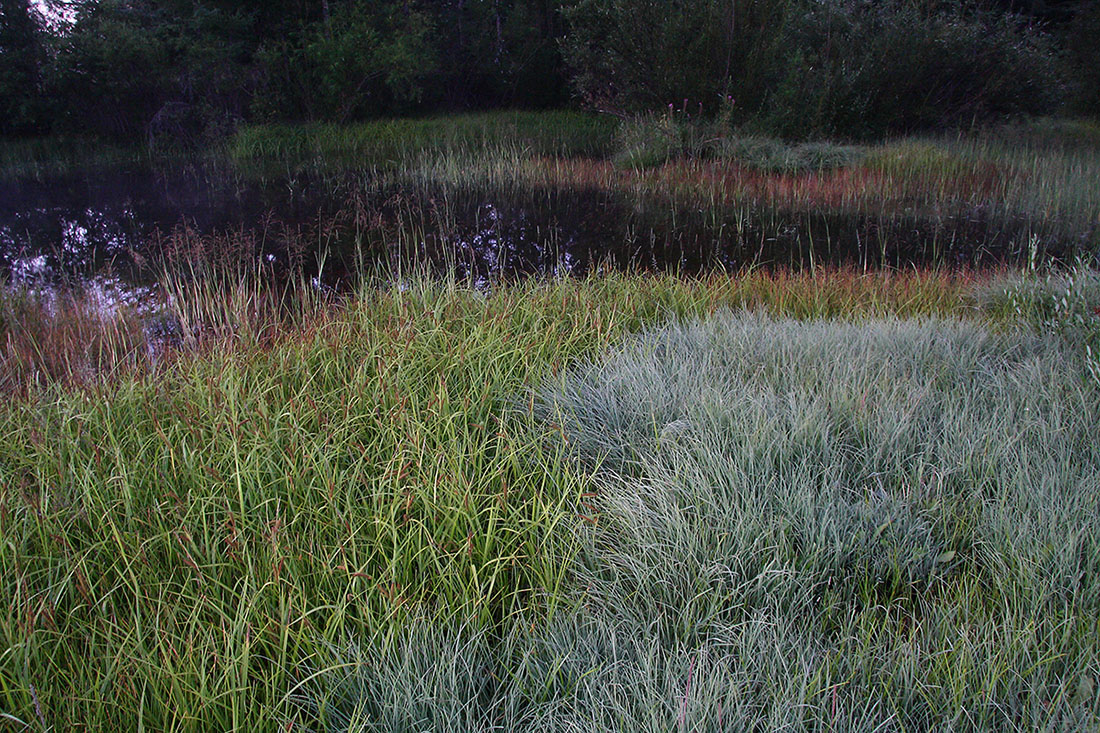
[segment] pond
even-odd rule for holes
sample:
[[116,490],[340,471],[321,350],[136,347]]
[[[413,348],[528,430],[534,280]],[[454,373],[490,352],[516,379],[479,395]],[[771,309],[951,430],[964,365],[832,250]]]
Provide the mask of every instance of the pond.
[[109,304],[155,299],[157,275],[172,267],[191,266],[195,257],[255,265],[277,277],[292,272],[306,275],[319,287],[348,289],[365,273],[397,273],[409,267],[450,272],[481,286],[511,276],[584,274],[600,266],[692,274],[716,268],[853,266],[865,268],[943,265],[981,267],[1019,258],[1023,226],[989,219],[977,211],[937,217],[767,210],[750,203],[738,206],[697,205],[665,195],[632,193],[604,188],[490,186],[379,182],[364,174],[300,174],[247,178],[225,166],[195,165],[161,170],[137,166],[92,170],[47,178],[0,181],[0,274],[11,284],[46,290],[77,287]]

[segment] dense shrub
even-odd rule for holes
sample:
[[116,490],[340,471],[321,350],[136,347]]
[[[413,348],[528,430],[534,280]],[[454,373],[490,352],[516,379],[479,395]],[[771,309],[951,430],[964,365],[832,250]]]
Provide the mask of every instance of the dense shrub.
[[28,0],[0,0],[0,134],[10,134],[21,135],[36,132],[41,124],[41,115],[44,100],[40,96],[40,70],[43,54],[36,18]]
[[[966,125],[999,117],[1060,111],[1065,100],[1087,115],[1100,110],[1100,79],[1095,49],[1100,13],[1097,3],[1056,0],[1025,2],[914,0],[523,0],[273,0],[259,4],[234,0],[75,0],[65,3],[0,0],[0,135],[86,133],[128,141],[148,140],[154,147],[205,144],[232,131],[240,121],[349,121],[431,112],[496,108],[556,108],[568,104],[570,91],[581,106],[618,113],[663,112],[670,106],[715,117],[727,99],[736,99],[729,121],[769,135],[862,137]],[[44,10],[65,4],[65,22]]]
[[563,44],[565,59],[571,69],[575,93],[587,106],[620,111],[633,111],[701,103],[713,111],[732,89],[744,110],[756,107],[789,49],[781,48],[785,28],[801,0],[750,0],[734,3],[712,0],[689,3],[671,3],[658,0],[575,0],[563,9],[570,28]]
[[1085,2],[1075,20],[1067,43],[1074,87],[1074,100],[1076,109],[1080,112],[1093,115],[1100,115],[1100,53],[1097,49],[1100,38],[1100,3],[1092,2]]
[[196,6],[190,13],[176,12],[153,0],[130,2],[106,0],[81,7],[72,29],[55,39],[55,50],[47,71],[47,90],[58,110],[53,126],[55,132],[92,133],[130,142],[147,139],[156,146],[204,142],[212,132],[224,131],[242,116],[253,89],[247,69],[248,20],[241,15]]
[[873,3],[854,1],[817,5],[788,26],[788,46],[795,49],[784,77],[761,109],[767,129],[793,137],[811,133],[860,137],[956,126],[1018,113],[1039,114],[1056,108],[1064,94],[1052,50],[1038,33],[1018,26],[1013,16],[955,9],[932,13],[906,2]]
[[902,0],[874,3],[866,0],[814,3],[803,0],[754,0],[744,3],[707,2],[684,4],[622,0],[578,0],[566,10],[572,28],[564,47],[575,72],[574,82],[578,96],[589,106],[625,111],[661,108],[670,103],[714,109],[730,94],[737,100],[736,121],[752,121],[756,127],[790,137],[824,134],[858,137],[953,126],[1019,113],[1041,113],[1055,109],[1064,95],[1052,47],[1041,34],[1012,15],[950,5],[935,10]]
[[254,108],[264,118],[287,118],[345,121],[380,114],[387,111],[407,111],[419,102],[423,94],[424,77],[436,69],[437,59],[428,40],[431,29],[429,18],[418,12],[403,13],[392,3],[351,6],[334,14],[329,22],[315,27],[301,37],[274,43],[262,50],[259,56],[266,83],[255,99]]

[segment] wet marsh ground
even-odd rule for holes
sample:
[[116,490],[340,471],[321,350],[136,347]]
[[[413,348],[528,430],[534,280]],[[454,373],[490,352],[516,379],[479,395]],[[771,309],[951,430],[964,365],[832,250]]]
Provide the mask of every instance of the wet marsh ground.
[[673,120],[644,120],[636,130],[564,114],[558,117],[466,117],[443,136],[427,121],[403,148],[376,128],[254,129],[185,170],[186,186],[163,170],[75,178],[69,204],[48,205],[63,165],[0,183],[36,204],[0,211],[8,285],[0,305],[0,593],[0,719],[18,729],[295,730],[1086,730],[1100,728],[1100,453],[1100,280],[1086,259],[1096,252],[1098,136],[1089,124],[1035,123],[994,135],[862,145],[788,145],[745,136],[716,143]]

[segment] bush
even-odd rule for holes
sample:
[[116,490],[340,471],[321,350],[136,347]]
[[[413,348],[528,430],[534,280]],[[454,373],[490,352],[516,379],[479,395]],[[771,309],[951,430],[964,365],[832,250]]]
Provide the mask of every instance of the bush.
[[743,110],[753,109],[772,80],[774,68],[789,50],[781,48],[782,32],[792,9],[805,0],[747,0],[735,3],[712,0],[675,4],[658,0],[574,0],[563,8],[569,29],[562,45],[564,60],[571,69],[574,91],[586,106],[621,112],[638,112],[665,108],[670,103],[680,105],[685,100],[702,101],[708,112],[717,109],[727,93],[735,94]]
[[806,0],[757,0],[737,5],[738,16],[725,3],[701,2],[680,7],[665,3],[629,3],[624,0],[580,0],[566,10],[572,28],[564,46],[566,59],[573,66],[575,91],[584,103],[597,108],[636,112],[664,108],[670,101],[701,100],[705,111],[715,111],[728,94],[737,100],[735,122],[751,122],[760,131],[792,138],[823,135],[857,138],[956,126],[1016,114],[1039,114],[1054,110],[1066,95],[1053,48],[1041,33],[1009,14],[953,6],[930,10],[904,0],[876,3],[860,0],[817,3]]
[[681,158],[705,157],[720,140],[723,130],[700,115],[694,119],[684,109],[676,110],[670,105],[669,111],[659,114],[650,113],[625,119],[620,125],[617,137],[617,153],[614,158],[615,164],[621,168],[643,169]]
[[[1086,371],[1095,382],[1100,385],[1100,271],[1089,267],[1086,262],[1080,261],[1065,269],[1040,275],[1036,270],[1034,255],[1032,266],[1006,283],[998,283],[980,296],[984,306],[993,315],[1021,320],[1039,332],[1058,335],[1083,355]],[[1032,252],[1038,252],[1038,241],[1032,239]]]
[[1073,102],[1078,112],[1093,115],[1100,115],[1100,56],[1096,49],[1097,40],[1100,36],[1100,3],[1086,3],[1082,4],[1082,9],[1074,19],[1073,27],[1067,44],[1072,72],[1072,81],[1074,88]]
[[404,13],[392,3],[379,3],[371,6],[354,5],[333,14],[331,22],[309,28],[298,36],[268,46],[258,54],[266,81],[253,101],[253,112],[262,119],[298,119],[346,121],[378,116],[384,113],[406,113],[416,108],[423,98],[425,78],[437,68],[437,57],[429,40],[433,31],[429,17],[419,11]]
[[819,134],[866,138],[887,134],[965,126],[975,122],[1015,114],[1040,114],[1055,109],[1065,95],[1052,50],[1043,37],[1029,27],[1020,28],[1011,15],[953,10],[930,13],[900,0],[874,5],[856,0],[818,5],[791,24],[787,44],[796,50],[785,74],[761,111],[768,129],[792,137]]

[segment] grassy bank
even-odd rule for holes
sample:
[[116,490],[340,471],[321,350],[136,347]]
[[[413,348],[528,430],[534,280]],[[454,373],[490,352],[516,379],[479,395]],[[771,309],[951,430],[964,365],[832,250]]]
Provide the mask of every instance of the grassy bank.
[[[715,726],[1062,727],[1097,723],[1096,448],[1097,390],[1071,337],[988,330],[982,313],[1015,313],[1013,302],[1047,304],[1058,284],[1040,283],[1016,302],[998,286],[963,275],[841,272],[684,279],[619,275],[500,286],[489,293],[425,283],[363,291],[349,300],[267,309],[246,294],[188,310],[191,351],[149,362],[141,343],[109,373],[34,370],[34,340],[22,350],[26,388],[0,410],[0,575],[9,603],[0,618],[0,713],[32,729],[262,729],[395,730],[704,729]],[[35,329],[7,320],[5,343]],[[67,325],[39,320],[39,333]]]
[[614,119],[567,111],[521,112],[484,113],[421,119],[387,120],[350,125],[323,124],[250,126],[243,129],[232,138],[228,151],[232,159],[241,165],[306,167],[317,169],[392,169],[427,156],[464,156],[504,148],[514,149],[526,155],[573,157],[604,157],[612,151],[617,123]]

